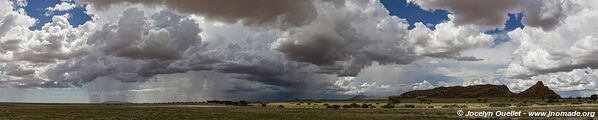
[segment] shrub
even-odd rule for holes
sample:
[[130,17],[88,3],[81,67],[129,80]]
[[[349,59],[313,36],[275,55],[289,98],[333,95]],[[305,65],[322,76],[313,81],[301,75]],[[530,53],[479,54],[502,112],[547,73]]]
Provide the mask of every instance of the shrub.
[[236,105],[241,106],[248,106],[249,103],[246,101],[243,100],[239,101],[240,102]]
[[343,105],[342,108],[360,108],[361,106],[355,103],[354,103],[347,105]]
[[427,96],[419,96],[415,98],[421,103],[426,103],[427,101]]
[[329,105],[331,106],[327,106],[327,108],[338,109],[342,106],[339,105]]
[[507,103],[492,103],[488,105],[491,107],[508,107],[512,105],[508,103]]
[[489,100],[486,98],[481,99],[483,98],[477,98],[479,99],[475,99],[479,102],[485,103]]
[[362,103],[361,108],[376,108],[374,105],[370,104],[363,104]]
[[489,99],[486,98],[482,99],[483,104],[484,103],[487,103],[489,101],[487,100]]
[[395,108],[395,104],[391,103],[387,103],[386,105],[381,106],[381,108]]
[[462,105],[460,106],[456,104],[451,104],[453,105],[443,105],[442,108],[467,108],[467,105]]
[[343,105],[342,108],[351,108],[351,106],[349,105]]
[[530,104],[524,103],[519,103],[515,105],[518,107],[530,106]]
[[415,105],[405,104],[407,105],[402,106],[405,108],[415,108]]
[[267,103],[261,103],[262,108],[263,107],[267,107]]
[[395,104],[400,103],[400,97],[398,96],[389,96],[388,99],[390,102]]

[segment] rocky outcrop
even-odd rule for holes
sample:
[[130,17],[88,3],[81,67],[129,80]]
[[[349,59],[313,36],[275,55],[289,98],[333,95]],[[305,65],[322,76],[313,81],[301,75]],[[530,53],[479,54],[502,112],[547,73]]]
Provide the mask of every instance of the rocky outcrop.
[[425,90],[418,90],[406,92],[400,95],[401,98],[415,98],[419,96],[424,96],[436,98],[492,98],[509,97],[532,98],[560,98],[560,96],[553,91],[546,87],[542,82],[538,82],[537,84],[522,92],[518,94],[511,92],[507,86],[503,85],[483,85],[463,86],[443,87],[439,87],[431,89]]
[[436,88],[427,90],[420,90],[410,91],[402,94],[400,98],[414,98],[420,96],[434,97],[441,98],[466,98],[489,97],[515,97],[516,94],[509,91],[508,87],[504,85],[476,85],[472,86],[466,86],[440,87]]
[[523,98],[556,98],[561,98],[561,96],[557,94],[546,86],[540,81],[539,80],[536,84],[522,92],[518,94],[518,97]]

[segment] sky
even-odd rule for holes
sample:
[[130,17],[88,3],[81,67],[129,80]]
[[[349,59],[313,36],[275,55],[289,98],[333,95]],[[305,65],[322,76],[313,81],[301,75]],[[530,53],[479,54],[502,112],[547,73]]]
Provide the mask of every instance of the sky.
[[247,100],[276,101],[298,99],[343,99],[358,95],[384,96],[399,95],[403,92],[445,86],[462,86],[482,84],[507,85],[512,92],[520,92],[540,81],[564,97],[587,96],[598,93],[598,73],[593,72],[598,66],[598,31],[592,21],[598,20],[598,2],[579,0],[399,0],[370,0],[348,1],[313,0],[263,0],[245,1],[223,0],[186,0],[176,1],[162,0],[148,1],[126,0],[6,0],[0,2],[0,102],[93,103],[109,101],[152,102],[223,100]]

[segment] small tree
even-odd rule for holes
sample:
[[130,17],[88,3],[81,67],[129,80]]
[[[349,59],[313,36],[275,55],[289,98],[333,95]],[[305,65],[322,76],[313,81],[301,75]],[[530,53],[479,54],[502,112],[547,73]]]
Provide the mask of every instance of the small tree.
[[590,99],[594,101],[596,101],[598,98],[598,94],[594,94],[590,96]]
[[396,104],[400,103],[400,97],[398,96],[389,96],[388,99],[391,103]]

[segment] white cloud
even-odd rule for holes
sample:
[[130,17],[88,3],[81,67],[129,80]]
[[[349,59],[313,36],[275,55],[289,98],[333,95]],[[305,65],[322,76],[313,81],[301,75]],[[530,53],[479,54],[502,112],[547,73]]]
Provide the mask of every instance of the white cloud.
[[51,16],[54,12],[59,11],[66,11],[76,8],[77,6],[76,4],[69,2],[61,2],[61,3],[54,5],[56,6],[46,8],[46,12],[45,15],[47,16]]
[[421,82],[415,83],[410,86],[412,86],[412,90],[420,90],[431,89],[435,87],[435,86],[430,83],[426,80],[424,80]]
[[56,6],[46,8],[46,10],[51,11],[67,11],[75,8],[77,6],[73,3],[66,2],[62,2],[59,4],[54,5]]
[[414,46],[414,50],[417,55],[441,58],[450,58],[458,60],[475,61],[480,60],[473,56],[465,56],[461,55],[461,52],[470,49],[480,47],[488,47],[494,39],[492,36],[482,33],[480,29],[474,26],[470,25],[463,25],[459,26],[454,24],[452,20],[448,22],[437,24],[434,31],[420,23],[416,23],[415,26],[416,26],[413,30],[409,31],[407,38],[410,44]]
[[539,28],[527,27],[523,29],[516,29],[508,34],[515,41],[520,42],[520,47],[513,53],[514,59],[507,69],[503,71],[506,76],[513,78],[524,78],[554,72],[563,72],[570,71],[574,69],[589,67],[594,68],[598,67],[598,60],[595,56],[598,52],[598,48],[594,47],[598,45],[598,36],[594,33],[598,33],[593,22],[598,20],[598,3],[591,1],[573,1],[572,3],[579,7],[571,11],[567,11],[568,17],[564,19],[562,25],[558,26],[551,31],[545,31]]

